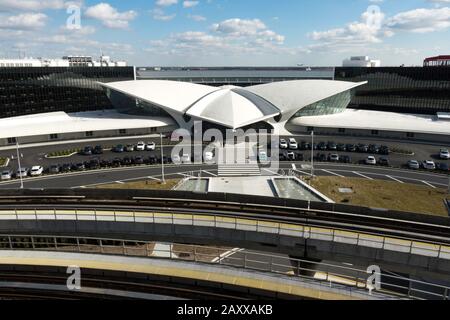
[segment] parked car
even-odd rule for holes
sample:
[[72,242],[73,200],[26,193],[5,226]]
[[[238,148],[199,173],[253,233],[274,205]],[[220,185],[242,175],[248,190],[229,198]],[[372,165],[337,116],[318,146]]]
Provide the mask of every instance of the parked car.
[[181,157],[178,155],[173,155],[172,158],[172,163],[177,164],[181,164]]
[[124,151],[124,146],[120,144],[119,144],[115,146],[113,150],[114,152],[119,153],[123,153]]
[[90,160],[87,166],[88,168],[93,170],[101,168],[100,167],[100,161],[97,159],[93,159],[91,160]]
[[311,144],[307,142],[303,141],[301,143],[300,149],[303,150],[310,150],[311,148]]
[[136,145],[136,151],[145,151],[146,145],[143,141],[139,141]]
[[365,161],[366,164],[369,165],[376,165],[377,163],[377,162],[374,156],[368,156]]
[[288,144],[286,140],[284,139],[280,139],[279,148],[282,149],[286,149],[288,148]]
[[369,146],[368,150],[371,154],[372,153],[376,154],[380,152],[380,147],[381,146],[372,144],[370,145]]
[[338,154],[331,154],[329,157],[329,161],[332,162],[339,162],[340,158]]
[[133,152],[135,149],[134,145],[128,144],[130,145],[127,145],[124,149],[125,152]]
[[293,150],[297,150],[298,149],[298,145],[297,141],[293,138],[290,138],[289,141],[289,149]]
[[365,144],[359,144],[357,147],[357,151],[359,152],[366,153],[369,151],[369,146]]
[[345,144],[338,144],[337,147],[337,151],[345,151],[343,152],[347,151],[346,146]]
[[337,146],[336,143],[332,142],[328,142],[327,148],[329,149],[327,150],[335,151],[337,150]]
[[382,145],[379,150],[379,153],[383,155],[388,155],[390,154],[390,150],[388,146],[386,146]]
[[416,160],[409,160],[407,164],[409,169],[420,169],[420,165],[418,161]]
[[148,151],[155,151],[156,149],[156,144],[153,142],[148,142],[145,148]]
[[327,150],[327,146],[328,147],[326,143],[325,142],[321,142],[317,145],[317,149],[320,150],[324,151]]
[[18,169],[16,173],[16,177],[18,178],[23,177],[21,178],[27,177],[29,173],[29,169],[25,167],[25,168]]
[[115,167],[120,167],[122,164],[122,160],[119,158],[114,158],[112,162],[112,166]]
[[80,171],[86,170],[86,167],[84,163],[77,163],[75,166],[75,170]]
[[41,166],[33,166],[30,171],[30,176],[39,176],[43,174],[44,168]]
[[143,157],[139,156],[138,156],[134,158],[134,164],[139,165],[140,165],[144,164],[144,160]]
[[351,163],[352,161],[351,157],[346,155],[344,155],[340,157],[340,162],[345,163]]
[[131,165],[132,163],[132,159],[129,157],[124,157],[121,162],[122,165]]
[[258,155],[258,160],[261,164],[265,164],[268,163],[268,159],[267,152],[265,151],[260,151]]
[[3,171],[2,171],[0,179],[3,181],[10,180],[12,179],[13,174],[12,170],[8,169]]
[[322,162],[326,162],[328,159],[326,154],[318,154],[316,159],[318,160],[316,161]]
[[190,154],[183,154],[181,158],[182,163],[187,164],[185,163],[189,163],[191,162],[191,158]]
[[54,164],[50,166],[49,169],[49,173],[52,174],[58,174],[60,171],[60,166],[55,164]]
[[204,153],[204,162],[207,163],[213,163],[214,161],[214,156],[213,152],[208,151]]
[[450,167],[448,163],[439,163],[436,165],[438,170],[446,172],[450,172]]
[[296,160],[296,156],[295,152],[291,151],[287,153],[287,159],[290,161],[294,161]]
[[299,161],[304,161],[304,157],[302,153],[298,152],[295,153],[296,157],[296,160]]
[[149,156],[148,161],[149,164],[153,165],[157,163],[157,159],[156,156]]
[[440,159],[444,159],[446,160],[450,159],[450,153],[448,149],[441,149],[440,152]]
[[70,164],[63,164],[62,168],[61,169],[62,172],[70,172],[72,169],[72,165]]
[[347,144],[346,146],[346,150],[349,152],[355,152],[357,151],[357,147],[353,144]]
[[83,149],[82,154],[88,156],[92,155],[93,152],[92,147],[88,146],[87,146]]
[[388,158],[384,157],[380,157],[378,163],[383,166],[390,166],[390,163]]
[[112,161],[103,159],[103,160],[100,161],[100,167],[103,168],[111,167],[112,165]]
[[93,149],[92,153],[97,155],[102,154],[103,154],[103,147],[99,145],[98,145]]
[[436,169],[436,165],[435,165],[434,161],[430,160],[426,160],[424,161],[423,161],[422,165],[424,169],[429,170],[434,170]]

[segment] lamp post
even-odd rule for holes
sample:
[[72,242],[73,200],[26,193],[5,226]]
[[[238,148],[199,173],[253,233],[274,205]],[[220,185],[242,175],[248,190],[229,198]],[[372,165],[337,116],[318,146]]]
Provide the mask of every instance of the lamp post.
[[20,189],[23,189],[24,187],[22,173],[22,171],[20,159],[19,145],[18,138],[16,138],[16,145],[17,157],[19,169],[20,185]]
[[311,131],[311,178],[315,177],[314,176],[314,131]]
[[164,164],[164,157],[163,144],[163,140],[162,133],[160,133],[160,137],[161,153],[161,160],[162,176],[162,184],[164,184],[166,183],[165,179]]

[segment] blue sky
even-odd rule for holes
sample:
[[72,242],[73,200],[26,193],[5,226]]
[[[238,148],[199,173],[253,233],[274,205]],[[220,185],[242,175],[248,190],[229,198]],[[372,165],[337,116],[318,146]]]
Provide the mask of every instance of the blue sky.
[[[103,1],[83,0],[0,0],[0,55],[14,58],[19,55],[51,57],[55,58],[69,54],[82,54],[99,56],[101,52],[140,66],[210,66],[251,65],[294,66],[300,63],[315,66],[329,66],[340,65],[343,59],[352,55],[366,55],[382,60],[382,65],[421,65],[424,57],[440,54],[450,54],[450,0],[213,0],[107,0]],[[74,19],[67,9],[73,13],[80,12],[80,20]]]

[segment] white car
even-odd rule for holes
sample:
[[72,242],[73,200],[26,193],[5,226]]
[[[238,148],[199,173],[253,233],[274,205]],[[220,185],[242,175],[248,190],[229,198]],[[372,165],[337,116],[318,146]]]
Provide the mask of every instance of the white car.
[[434,161],[429,160],[425,160],[423,163],[423,168],[429,170],[434,170],[436,169],[436,165],[435,165]]
[[190,163],[191,161],[191,156],[188,154],[183,154],[181,158],[182,163]]
[[368,156],[365,161],[366,164],[369,165],[376,165],[377,161],[376,163],[376,158],[373,156]]
[[141,141],[137,143],[136,147],[136,151],[144,151],[146,147],[146,144],[143,142]]
[[6,170],[1,173],[1,178],[0,178],[2,181],[11,180],[12,178],[12,171],[10,170]]
[[297,141],[293,138],[290,138],[289,141],[289,149],[293,150],[297,150],[298,149],[298,145]]
[[290,151],[292,152],[288,152],[287,155],[288,160],[296,161],[294,160],[296,160],[296,156],[294,152]]
[[411,169],[420,169],[420,165],[418,161],[416,160],[409,160],[408,163],[408,167]]
[[338,154],[331,154],[330,157],[329,161],[330,160],[332,162],[339,162],[340,158]]
[[440,158],[446,160],[450,159],[450,153],[448,149],[441,149],[440,152]]
[[16,173],[17,178],[21,178],[21,177],[23,178],[28,176],[29,170],[28,168],[20,168],[22,169],[18,169]]
[[204,162],[207,163],[213,163],[214,161],[214,156],[213,152],[205,152],[204,155]]
[[179,155],[173,155],[172,158],[172,163],[175,164],[181,164],[181,159]]
[[44,170],[42,166],[34,166],[31,168],[30,175],[33,176],[38,176],[42,175],[43,171]]
[[148,151],[152,151],[156,150],[156,144],[153,142],[149,142],[148,144],[147,142],[146,149]]
[[288,148],[288,144],[286,140],[284,139],[280,139],[280,141],[279,148],[282,149],[286,149]]

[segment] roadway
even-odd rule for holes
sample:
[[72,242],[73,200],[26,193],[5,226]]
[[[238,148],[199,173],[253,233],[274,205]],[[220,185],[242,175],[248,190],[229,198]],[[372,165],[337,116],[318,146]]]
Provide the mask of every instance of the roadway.
[[[149,179],[161,180],[161,166],[145,166],[140,166],[104,169],[44,176],[38,177],[29,177],[24,179],[24,186],[31,189],[78,188],[100,186],[103,184],[110,184],[128,182]],[[318,176],[335,176],[342,177],[359,178],[371,180],[378,179],[403,183],[411,183],[434,188],[447,188],[449,184],[449,176],[444,174],[440,174],[400,169],[359,165],[336,164],[330,163],[316,163],[314,174]],[[165,165],[165,179],[182,178],[190,176],[217,177],[218,169],[217,165],[197,165]],[[292,164],[296,165],[298,175],[310,175],[309,163],[303,162],[280,162],[280,170],[274,170],[270,168],[262,168],[262,173],[269,175],[286,173],[292,168]],[[0,189],[12,189],[20,187],[20,180],[11,180],[13,181],[0,182]]]

